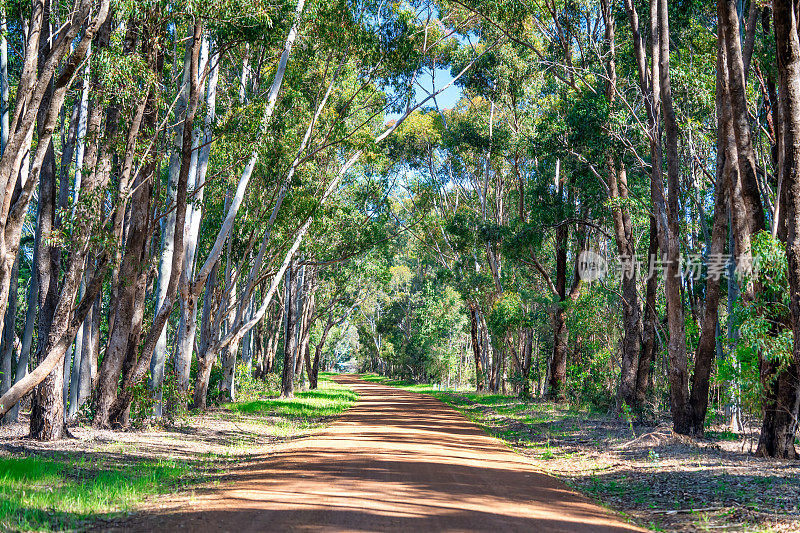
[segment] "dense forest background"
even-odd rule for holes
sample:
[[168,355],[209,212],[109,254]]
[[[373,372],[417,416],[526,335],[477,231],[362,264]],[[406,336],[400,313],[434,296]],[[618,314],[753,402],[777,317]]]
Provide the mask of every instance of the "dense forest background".
[[794,459],[800,402],[800,199],[800,42],[797,1],[570,0],[442,2],[172,0],[7,0],[3,5],[0,69],[3,155],[0,161],[0,315],[2,319],[0,414],[12,422],[30,407],[30,433],[35,439],[59,439],[75,419],[112,429],[233,399],[252,380],[280,380],[282,395],[317,384],[320,369],[371,371],[420,382],[555,399],[652,421],[668,411],[676,432],[700,437],[709,424],[761,428],[757,455]]

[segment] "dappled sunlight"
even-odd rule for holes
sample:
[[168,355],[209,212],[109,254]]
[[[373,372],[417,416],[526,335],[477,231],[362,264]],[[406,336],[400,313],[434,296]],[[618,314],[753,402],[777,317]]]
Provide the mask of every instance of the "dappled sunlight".
[[189,505],[160,514],[152,514],[125,525],[125,529],[146,530],[156,519],[162,528],[205,526],[239,531],[282,530],[413,531],[418,530],[573,531],[636,531],[634,527],[624,523],[553,478],[536,471],[523,457],[513,452],[434,398],[366,382],[350,376],[337,378],[358,393],[361,401],[333,425],[312,437],[285,445],[261,460],[233,467],[229,477],[231,484],[199,493]]

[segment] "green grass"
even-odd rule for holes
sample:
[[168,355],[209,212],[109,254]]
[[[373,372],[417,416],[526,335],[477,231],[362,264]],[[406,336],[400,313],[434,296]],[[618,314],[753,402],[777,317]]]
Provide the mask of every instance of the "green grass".
[[65,457],[43,458],[33,456],[20,458],[0,458],[0,531],[38,531],[75,529],[92,520],[113,515],[130,509],[149,495],[167,492],[179,486],[190,470],[188,465],[173,461],[151,461],[115,465],[104,459],[89,460],[73,456]]
[[[136,508],[149,496],[183,490],[209,480],[213,472],[223,467],[230,458],[222,455],[198,455],[196,460],[188,462],[169,460],[139,460],[124,457],[125,443],[112,443],[87,452],[54,454],[46,457],[35,455],[0,458],[0,531],[44,531],[81,530],[98,519],[109,518]],[[355,392],[330,380],[331,374],[320,374],[319,390],[299,392],[294,399],[285,400],[274,398],[254,400],[228,404],[221,415],[227,417],[246,416],[260,420],[282,435],[293,438],[309,427],[320,426],[355,403],[358,397]],[[230,446],[248,448],[257,441],[258,435],[242,435],[232,441]]]
[[240,414],[259,415],[282,418],[295,423],[316,423],[342,413],[356,402],[358,398],[358,394],[344,386],[331,381],[328,374],[320,374],[319,389],[299,392],[291,399],[273,398],[231,403],[226,405],[226,409]]

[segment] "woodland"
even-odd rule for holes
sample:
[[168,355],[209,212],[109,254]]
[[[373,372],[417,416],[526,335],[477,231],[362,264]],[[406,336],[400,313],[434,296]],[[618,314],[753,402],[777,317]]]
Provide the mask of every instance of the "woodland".
[[576,406],[645,425],[667,420],[674,434],[701,441],[710,429],[756,435],[755,457],[797,460],[800,379],[800,0],[403,0],[4,0],[0,25],[0,150],[0,416],[5,424],[26,424],[30,440],[59,441],[78,425],[117,432],[144,425],[158,425],[236,401],[254,383],[270,384],[283,399],[316,388],[325,371],[373,373],[411,383]]

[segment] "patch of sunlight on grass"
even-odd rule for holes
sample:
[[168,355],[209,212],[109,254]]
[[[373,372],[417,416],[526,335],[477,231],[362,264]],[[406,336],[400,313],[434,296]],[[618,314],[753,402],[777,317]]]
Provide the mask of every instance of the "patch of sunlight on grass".
[[93,460],[66,458],[52,458],[25,457],[25,458],[0,458],[0,531],[42,531],[76,529],[88,520],[128,510],[148,495],[166,492],[175,487],[189,471],[189,466],[175,461],[149,461],[132,464],[111,464],[101,458]]
[[[359,395],[350,389],[334,382],[321,375],[318,389],[297,392],[294,398],[289,399],[275,398],[227,404],[226,409],[242,414],[253,414],[281,418],[285,420],[287,430],[297,422],[313,422],[342,413],[357,401]],[[282,427],[284,422],[274,420],[270,422]]]

